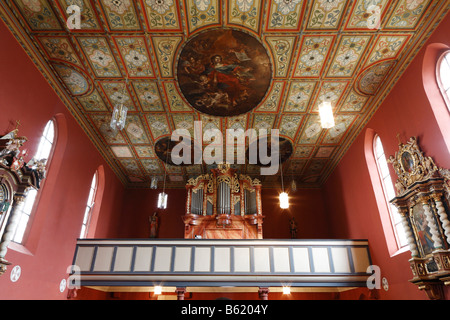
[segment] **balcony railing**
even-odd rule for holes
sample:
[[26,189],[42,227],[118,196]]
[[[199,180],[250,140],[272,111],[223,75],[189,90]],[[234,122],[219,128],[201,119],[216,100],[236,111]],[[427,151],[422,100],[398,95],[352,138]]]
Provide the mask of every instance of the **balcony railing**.
[[73,262],[79,278],[79,286],[110,287],[131,286],[135,287],[162,286],[186,287],[249,286],[258,287],[283,286],[288,285],[292,287],[358,287],[365,286],[369,274],[365,272],[371,264],[368,241],[362,240],[217,240],[154,239],[150,240],[78,240]]

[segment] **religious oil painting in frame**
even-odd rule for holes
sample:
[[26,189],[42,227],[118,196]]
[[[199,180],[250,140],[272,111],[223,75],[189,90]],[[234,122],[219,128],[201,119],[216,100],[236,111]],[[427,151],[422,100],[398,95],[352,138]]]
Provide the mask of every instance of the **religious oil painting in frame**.
[[432,235],[431,232],[422,203],[418,203],[413,207],[411,209],[412,223],[416,233],[418,244],[423,256],[428,256],[426,255],[431,254],[434,249],[434,243],[432,239]]
[[404,171],[408,172],[412,172],[414,167],[415,166],[413,157],[412,157],[411,153],[407,152],[404,152],[401,157],[401,161]]
[[244,32],[231,29],[222,29],[203,32],[189,40],[182,49],[177,69],[177,76],[180,89],[186,99],[192,107],[203,113],[215,116],[234,116],[246,113],[255,108],[264,98],[269,89],[272,76],[272,67],[269,56],[264,46],[254,37]]

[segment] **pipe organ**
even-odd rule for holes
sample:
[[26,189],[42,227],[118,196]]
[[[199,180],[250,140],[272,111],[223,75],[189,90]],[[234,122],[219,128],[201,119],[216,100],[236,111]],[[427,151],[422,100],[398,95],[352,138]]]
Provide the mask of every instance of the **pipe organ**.
[[231,168],[226,164],[220,164],[217,169],[212,169],[210,173],[198,176],[189,180],[186,186],[187,191],[186,214],[182,217],[185,224],[185,238],[228,239],[262,239],[262,224],[263,220],[261,202],[261,184],[259,180],[237,173],[237,170]]

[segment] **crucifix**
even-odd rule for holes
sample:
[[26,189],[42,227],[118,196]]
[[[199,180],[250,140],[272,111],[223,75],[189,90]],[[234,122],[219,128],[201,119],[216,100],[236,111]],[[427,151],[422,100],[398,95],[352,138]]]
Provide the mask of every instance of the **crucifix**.
[[397,137],[399,144],[400,145],[402,145],[402,143],[400,139],[400,133],[398,133],[396,137]]

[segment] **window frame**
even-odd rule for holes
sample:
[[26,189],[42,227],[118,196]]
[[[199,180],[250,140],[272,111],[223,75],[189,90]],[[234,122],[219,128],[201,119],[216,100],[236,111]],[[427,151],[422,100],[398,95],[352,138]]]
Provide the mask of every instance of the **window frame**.
[[[39,201],[41,192],[38,192],[43,188],[45,184],[43,179],[39,190],[29,189],[25,195],[24,201],[18,206],[17,210],[20,210],[20,217],[12,238],[12,242],[18,245],[23,246],[27,241],[29,232],[33,222],[35,213],[39,204]],[[52,120],[47,121],[41,136],[39,142],[35,155],[35,157],[41,153],[41,146],[43,146],[43,138],[48,142],[50,142],[51,146],[47,156],[46,171],[48,172],[51,161],[54,153],[57,140],[57,128],[55,119],[50,119]],[[24,208],[27,203],[27,199],[30,195],[30,193],[35,195],[34,196],[33,202],[29,208],[29,212],[25,212]],[[48,134],[47,129],[51,123],[53,130],[53,139],[51,143],[48,138],[46,134]],[[23,216],[27,216],[27,221],[24,228],[23,227],[21,233],[22,234],[18,235],[18,231],[20,230],[21,220],[25,217]],[[45,159],[43,158],[37,159],[38,160]]]
[[450,113],[450,80],[448,84],[449,88],[445,91],[445,85],[442,80],[441,73],[442,65],[445,61],[448,65],[449,69],[449,74],[450,72],[450,50],[445,50],[440,56],[436,65],[436,77],[439,89],[441,93],[447,107],[448,112]]
[[85,209],[85,213],[83,217],[82,224],[79,237],[81,239],[86,239],[88,236],[90,226],[95,204],[96,204],[96,199],[98,191],[99,183],[99,175],[98,171],[96,171],[91,181],[87,203]]
[[[391,174],[387,165],[387,160],[382,141],[379,135],[375,134],[373,141],[373,154],[376,165],[379,180],[383,194],[386,206],[387,212],[389,216],[390,225],[394,236],[397,251],[409,248],[409,245],[405,235],[402,222],[400,216],[398,217],[399,221],[396,221],[395,214],[400,215],[398,212],[394,212],[393,209],[397,210],[390,202],[388,192],[388,188],[386,185],[386,179],[392,184],[388,187],[392,189],[394,197],[396,196]],[[386,169],[381,168],[380,159],[383,157],[386,164]],[[377,146],[378,140],[381,146],[382,153],[378,157],[378,148]],[[403,243],[402,241],[402,237],[399,233],[398,226],[403,230]],[[388,173],[383,176],[384,170]]]

